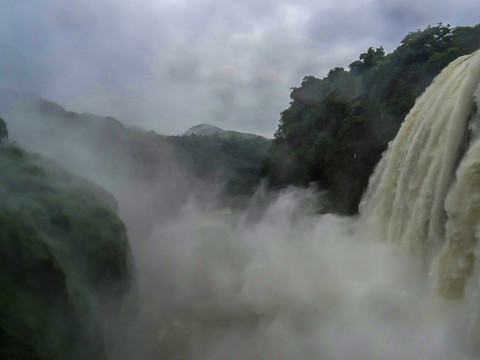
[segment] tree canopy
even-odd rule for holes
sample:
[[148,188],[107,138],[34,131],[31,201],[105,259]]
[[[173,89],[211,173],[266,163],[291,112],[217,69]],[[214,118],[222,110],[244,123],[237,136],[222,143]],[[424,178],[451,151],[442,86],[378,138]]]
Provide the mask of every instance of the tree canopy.
[[394,52],[387,55],[382,47],[376,48],[371,47],[356,60],[349,65],[348,70],[339,67],[332,69],[322,80],[310,75],[304,78],[300,87],[292,88],[290,106],[282,112],[270,151],[263,170],[273,187],[279,187],[291,184],[303,185],[316,184],[319,188],[328,190],[331,210],[347,214],[358,212],[358,204],[372,172],[388,143],[396,134],[404,118],[418,97],[442,69],[459,56],[471,53],[480,47],[480,24],[473,27],[452,27],[439,24],[407,34]]

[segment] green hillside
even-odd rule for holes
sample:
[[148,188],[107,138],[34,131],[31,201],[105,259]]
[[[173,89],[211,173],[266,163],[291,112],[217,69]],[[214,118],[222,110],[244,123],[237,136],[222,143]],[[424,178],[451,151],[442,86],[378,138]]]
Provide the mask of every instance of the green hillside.
[[164,136],[152,131],[128,128],[112,117],[102,117],[87,113],[81,114],[68,111],[56,103],[37,97],[19,97],[10,110],[4,110],[4,117],[8,121],[12,139],[15,139],[32,151],[39,152],[55,159],[63,158],[62,164],[93,179],[92,174],[109,179],[133,179],[150,182],[175,176],[182,177],[183,182],[192,182],[185,188],[190,188],[201,180],[211,184],[216,182],[226,197],[252,194],[260,179],[259,175],[271,141],[261,136],[230,131],[226,131],[221,135],[204,136],[193,134],[186,136]]
[[129,248],[125,227],[117,215],[116,203],[113,197],[98,186],[84,179],[73,176],[51,161],[36,155],[32,155],[15,146],[4,144],[0,149],[0,343],[0,358],[12,360],[19,359],[103,359],[105,355],[102,327],[102,321],[113,315],[121,297],[130,288],[130,278],[127,263]]

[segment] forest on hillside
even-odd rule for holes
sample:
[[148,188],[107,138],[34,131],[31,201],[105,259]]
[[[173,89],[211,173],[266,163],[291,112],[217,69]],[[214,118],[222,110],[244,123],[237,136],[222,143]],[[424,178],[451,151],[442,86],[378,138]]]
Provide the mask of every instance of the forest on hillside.
[[[222,134],[200,135],[167,136],[137,128],[129,128],[111,116],[102,117],[87,113],[79,113],[68,111],[59,104],[39,97],[22,95],[12,92],[0,91],[0,96],[13,100],[11,105],[0,106],[0,111],[8,124],[9,132],[28,150],[44,153],[53,158],[60,158],[63,165],[83,174],[102,174],[102,178],[133,178],[152,183],[161,178],[177,176],[183,180],[176,182],[192,182],[186,187],[191,189],[194,183],[207,183],[215,187],[218,195],[228,204],[232,198],[236,202],[245,202],[247,197],[252,195],[259,182],[263,160],[266,156],[272,140],[260,136],[229,131]],[[0,121],[0,139],[8,136],[7,127]],[[50,142],[53,137],[56,141]]]
[[292,184],[305,186],[314,185],[320,189],[328,190],[329,210],[345,214],[357,213],[359,202],[374,168],[388,144],[395,136],[404,118],[414,104],[416,99],[426,88],[437,74],[452,61],[460,56],[471,53],[480,48],[480,25],[455,27],[440,24],[407,34],[391,54],[386,54],[382,47],[376,48],[371,47],[346,69],[339,67],[332,69],[325,78],[319,79],[313,76],[306,76],[299,87],[292,88],[290,106],[282,112],[277,131],[263,169],[263,175],[267,177],[272,187],[277,188]]

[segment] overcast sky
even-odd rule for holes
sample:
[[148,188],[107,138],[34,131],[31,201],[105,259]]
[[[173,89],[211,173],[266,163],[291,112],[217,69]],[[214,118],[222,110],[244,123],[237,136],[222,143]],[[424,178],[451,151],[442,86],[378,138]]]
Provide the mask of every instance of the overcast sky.
[[288,107],[290,87],[299,86],[304,76],[311,75],[323,78],[331,67],[347,66],[369,47],[383,46],[388,52],[393,50],[407,33],[440,22],[453,25],[473,25],[479,22],[480,6],[477,0],[307,0],[299,1],[277,0],[25,0],[0,0],[0,86],[31,93],[59,102],[70,110],[115,116],[123,122],[166,134],[180,134],[193,125],[206,122],[223,128],[256,133],[271,137],[276,129],[281,111]]

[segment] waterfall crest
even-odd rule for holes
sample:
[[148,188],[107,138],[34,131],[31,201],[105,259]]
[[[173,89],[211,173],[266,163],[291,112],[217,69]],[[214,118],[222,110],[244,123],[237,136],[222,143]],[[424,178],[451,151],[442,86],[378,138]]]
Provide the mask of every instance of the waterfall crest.
[[423,256],[433,264],[431,271],[437,290],[445,297],[459,297],[463,295],[466,280],[473,271],[475,260],[475,249],[477,245],[477,227],[480,223],[480,143],[477,139],[480,75],[480,50],[470,55],[460,57],[443,70],[417,101],[402,125],[396,137],[389,145],[373,175],[361,205],[362,219],[377,232],[378,237],[389,242],[395,242],[409,251]]

